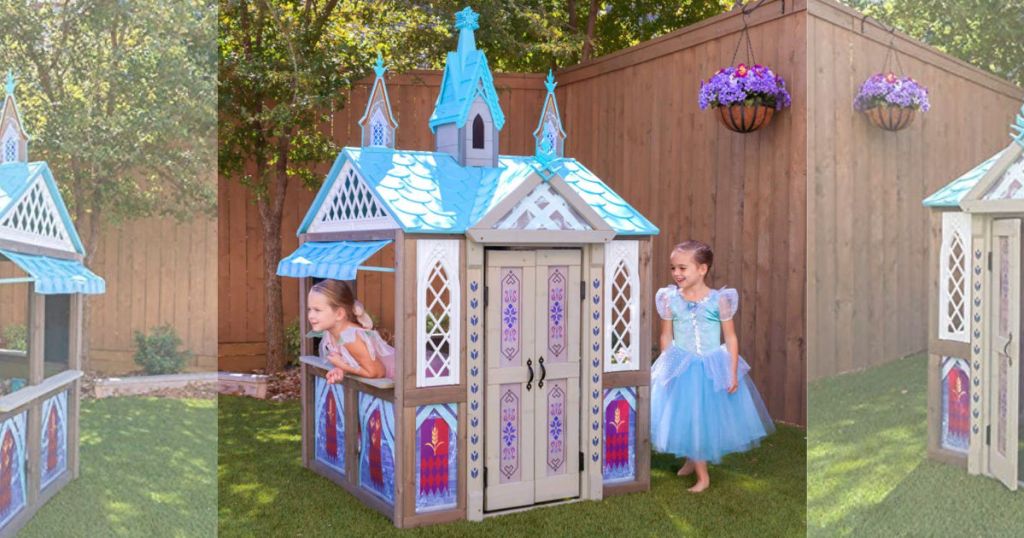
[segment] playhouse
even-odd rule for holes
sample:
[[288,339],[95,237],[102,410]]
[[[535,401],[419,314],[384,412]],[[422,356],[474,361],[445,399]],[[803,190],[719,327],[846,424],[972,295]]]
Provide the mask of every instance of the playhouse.
[[[484,53],[474,46],[478,14],[467,8],[457,14],[458,47],[447,55],[440,93],[428,124],[435,137],[435,151],[396,150],[397,121],[391,109],[380,57],[365,112],[360,121],[362,146],[342,149],[298,230],[299,248],[279,263],[278,275],[300,278],[300,334],[306,334],[305,293],[317,279],[355,280],[359,271],[381,271],[394,300],[380,308],[384,326],[393,327],[397,357],[395,379],[364,379],[348,375],[341,384],[326,384],[327,362],[309,353],[317,348],[314,338],[302,339],[302,454],[304,466],[336,482],[401,528],[462,519],[479,520],[489,514],[546,503],[591,499],[649,488],[649,392],[651,340],[651,239],[659,230],[579,162],[563,155],[565,138],[550,72],[536,130],[534,155],[499,155],[498,146],[505,119]],[[371,256],[394,263],[368,264]]]
[[966,466],[969,473],[992,476],[1014,491],[1024,479],[1020,439],[1024,430],[1021,391],[1021,341],[1022,261],[1021,237],[1024,214],[1024,106],[1013,127],[1017,132],[1008,146],[924,200],[924,205],[933,209],[931,251],[936,262],[931,269],[932,293],[929,328],[929,401],[928,405],[929,455],[935,459]]
[[9,304],[6,299],[1,309],[8,314],[17,309],[27,308],[27,349],[0,349],[0,536],[14,535],[46,501],[78,475],[79,418],[79,390],[83,294],[104,294],[105,282],[82,265],[85,251],[46,162],[28,162],[28,140],[14,95],[15,79],[8,72],[5,97],[0,118],[0,272],[0,285],[25,288],[28,293]]

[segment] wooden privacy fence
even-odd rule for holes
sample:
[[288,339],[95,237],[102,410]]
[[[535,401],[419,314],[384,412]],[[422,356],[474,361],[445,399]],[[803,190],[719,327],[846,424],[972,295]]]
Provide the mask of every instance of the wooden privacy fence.
[[1021,88],[896,33],[895,45],[906,73],[927,86],[932,109],[904,131],[892,133],[876,129],[851,106],[862,81],[881,69],[891,35],[868,20],[861,33],[861,14],[829,1],[808,1],[807,21],[808,57],[808,147],[807,230],[808,318],[808,375],[811,380],[867,367],[926,350],[928,323],[938,323],[928,318],[928,264],[939,262],[928,257],[929,213],[922,205],[922,199],[1005,146],[1010,122],[1024,97]]
[[[215,232],[218,220],[199,217],[180,225],[171,219],[156,218],[131,221],[121,226],[109,226],[101,231],[98,251],[88,267],[106,280],[106,294],[87,297],[88,311],[87,367],[107,374],[118,374],[140,369],[134,362],[135,344],[132,331],[148,332],[157,325],[170,324],[183,342],[181,347],[195,353],[187,369],[211,371],[216,368],[217,314],[216,278],[217,248]],[[27,317],[27,285],[0,286],[0,328],[13,323],[25,324]],[[19,271],[8,263],[0,265],[0,271]]]

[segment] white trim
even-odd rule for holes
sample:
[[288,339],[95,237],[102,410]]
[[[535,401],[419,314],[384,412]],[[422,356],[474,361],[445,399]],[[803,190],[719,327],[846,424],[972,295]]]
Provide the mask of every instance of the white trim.
[[[367,230],[396,229],[399,227],[388,211],[350,163],[346,162],[334,180],[327,195],[323,200],[308,229],[309,233]],[[362,215],[368,214],[373,216],[361,216],[350,218],[330,214],[340,209],[351,209]]]
[[[969,331],[970,327],[968,305],[970,298],[970,280],[971,222],[969,213],[955,212],[942,213],[942,223],[938,298],[938,339],[969,343]],[[953,304],[959,314],[953,316],[949,314],[950,302],[957,300],[950,292],[950,285],[955,286],[959,296],[958,303]],[[954,263],[959,265],[959,282],[949,267]],[[959,256],[954,260],[954,246],[959,242]]]
[[[639,370],[640,312],[640,291],[638,267],[638,242],[634,240],[611,241],[605,249],[604,280],[604,318],[607,330],[604,331],[604,372]],[[620,293],[616,288],[616,276],[619,270],[626,271],[626,283],[629,294],[626,309],[629,313],[629,321],[624,334],[629,334],[629,346],[624,348],[620,344],[616,349],[612,349],[612,338],[621,313],[615,310],[616,302],[612,295]],[[623,364],[612,364],[612,358],[621,348],[631,360]]]
[[[18,200],[13,203],[9,211],[0,222],[0,239],[8,239],[32,245],[70,252],[76,252],[67,229],[42,175],[38,175]],[[40,224],[46,224],[50,233],[40,233],[37,228]],[[34,196],[36,205],[32,205]]]
[[[417,279],[416,288],[416,365],[416,387],[456,385],[460,382],[461,352],[461,290],[459,278],[460,273],[459,240],[430,240],[422,239],[416,241]],[[428,378],[426,374],[428,369],[427,354],[428,337],[426,327],[428,316],[432,317],[427,300],[427,289],[436,268],[443,270],[445,282],[448,289],[449,304],[441,305],[448,318],[448,330],[440,333],[447,339],[449,352],[447,363],[449,375]]]

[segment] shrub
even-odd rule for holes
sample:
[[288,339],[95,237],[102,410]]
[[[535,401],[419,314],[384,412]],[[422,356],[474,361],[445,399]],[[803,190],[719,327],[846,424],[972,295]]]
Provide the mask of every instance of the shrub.
[[137,347],[134,358],[137,364],[143,367],[148,375],[177,373],[183,370],[185,365],[192,356],[191,352],[186,350],[178,351],[178,347],[182,342],[170,325],[163,325],[153,328],[149,337],[138,331],[133,332]]
[[17,324],[14,324],[4,327],[0,336],[0,340],[5,348],[13,350],[23,351],[27,351],[27,329],[25,325]]

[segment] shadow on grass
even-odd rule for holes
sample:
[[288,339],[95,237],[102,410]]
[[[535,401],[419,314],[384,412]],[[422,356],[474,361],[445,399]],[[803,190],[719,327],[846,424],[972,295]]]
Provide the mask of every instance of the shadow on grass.
[[970,476],[962,468],[930,461],[927,457],[927,358],[921,354],[856,373],[810,383],[808,403],[808,536],[870,536],[905,535],[940,536],[966,532],[970,535],[1004,535],[1008,529],[1016,529],[1016,535],[1024,534],[1024,495],[1011,493],[994,480]]
[[[805,437],[802,429],[783,426],[757,450],[727,458],[723,465],[712,467],[712,488],[701,496],[685,492],[692,480],[675,477],[680,461],[659,453],[652,457],[652,489],[648,492],[618,496],[598,502],[586,502],[544,508],[487,519],[481,523],[461,522],[411,530],[401,535],[460,536],[509,535],[604,536],[617,534],[671,536],[682,535],[803,536],[805,532]],[[219,536],[286,535],[320,536],[342,533],[350,535],[399,535],[399,531],[382,515],[365,507],[341,488],[301,466],[300,405],[296,402],[275,403],[222,395],[220,401]]]
[[81,416],[80,478],[71,483],[46,504],[23,530],[21,536],[212,536],[216,531],[216,494],[215,479],[217,424],[215,400],[180,400],[160,398],[119,397],[83,402]]

